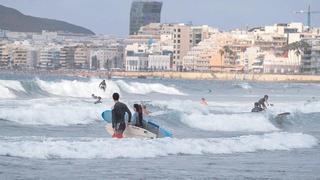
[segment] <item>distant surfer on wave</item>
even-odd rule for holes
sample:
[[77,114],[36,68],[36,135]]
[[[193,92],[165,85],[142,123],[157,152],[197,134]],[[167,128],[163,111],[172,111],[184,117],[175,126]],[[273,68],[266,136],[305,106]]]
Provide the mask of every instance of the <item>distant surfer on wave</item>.
[[99,85],[99,88],[104,90],[105,92],[106,88],[106,83],[104,79]]
[[253,112],[259,112],[263,111],[263,108],[261,108],[258,102],[255,102],[254,104],[254,108],[250,111]]
[[103,99],[99,96],[95,96],[97,95],[92,94],[92,96],[95,100],[96,99],[98,100],[93,103],[95,104],[102,103],[101,99]]
[[269,106],[268,99],[268,95],[266,95],[258,101],[259,105],[259,107],[263,109],[267,109],[267,106]]
[[120,96],[118,93],[114,93],[113,95],[113,99],[115,103],[113,108],[112,111],[112,127],[114,131],[113,138],[121,138],[123,137],[123,133],[126,127],[125,118],[125,114],[127,111],[128,117],[128,124],[130,124],[132,115],[130,111],[126,105],[124,103],[120,102],[119,101]]

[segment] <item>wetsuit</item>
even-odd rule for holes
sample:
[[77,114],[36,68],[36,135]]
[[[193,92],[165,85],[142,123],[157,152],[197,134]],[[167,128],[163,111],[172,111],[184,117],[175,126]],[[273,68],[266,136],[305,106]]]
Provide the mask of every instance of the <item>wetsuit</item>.
[[131,116],[132,116],[130,111],[127,106],[123,103],[119,102],[116,102],[112,111],[112,127],[115,129],[116,133],[120,133],[122,134],[126,127],[125,120],[125,114],[127,111],[128,115],[128,122],[131,122]]
[[266,102],[265,98],[261,98],[258,102],[259,103],[259,107],[265,109],[266,107],[265,102]]
[[105,81],[104,81],[100,83],[99,87],[105,91],[106,87],[106,85]]
[[263,110],[261,107],[254,107],[251,112],[259,112]]

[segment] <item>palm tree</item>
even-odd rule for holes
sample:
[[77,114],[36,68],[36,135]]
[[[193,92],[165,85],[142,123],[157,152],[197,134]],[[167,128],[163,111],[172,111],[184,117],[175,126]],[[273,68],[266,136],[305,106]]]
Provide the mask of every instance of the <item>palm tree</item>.
[[222,58],[225,52],[223,49],[221,49],[219,50],[220,58],[221,63],[220,61],[221,64],[220,65],[220,72],[222,72],[222,59],[224,58]]

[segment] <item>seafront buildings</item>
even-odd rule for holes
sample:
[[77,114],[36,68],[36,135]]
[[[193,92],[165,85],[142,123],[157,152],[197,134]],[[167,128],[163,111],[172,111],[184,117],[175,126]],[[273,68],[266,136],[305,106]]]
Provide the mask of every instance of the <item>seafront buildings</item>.
[[223,31],[207,25],[195,25],[183,23],[159,23],[153,22],[146,25],[142,25],[137,32],[125,38],[121,38],[106,36],[74,34],[62,32],[54,32],[30,33],[1,31],[0,44],[0,69],[42,69],[46,70],[57,69],[71,69],[117,71],[123,70],[128,71],[188,71],[211,72],[226,72],[233,71],[241,73],[314,74],[320,73],[320,28],[309,28],[300,23],[277,24],[252,28],[244,30],[238,29],[227,31]]

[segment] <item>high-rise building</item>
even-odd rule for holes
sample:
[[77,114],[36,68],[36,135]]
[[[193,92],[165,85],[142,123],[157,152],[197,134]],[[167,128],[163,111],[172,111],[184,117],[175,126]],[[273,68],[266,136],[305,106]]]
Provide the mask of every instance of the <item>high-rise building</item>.
[[160,23],[161,15],[162,2],[152,1],[133,1],[131,5],[130,18],[130,35],[134,35],[137,34],[141,26],[144,26],[151,23]]

